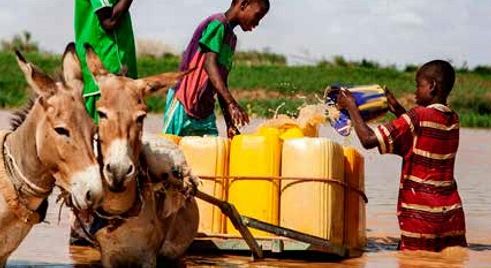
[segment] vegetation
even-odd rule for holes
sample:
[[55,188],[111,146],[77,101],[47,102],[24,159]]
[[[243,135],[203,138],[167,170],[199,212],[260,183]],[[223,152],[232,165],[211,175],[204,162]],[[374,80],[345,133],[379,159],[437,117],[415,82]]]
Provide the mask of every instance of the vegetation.
[[283,66],[287,65],[287,58],[283,55],[273,53],[266,49],[262,52],[258,51],[238,51],[234,56],[234,62],[239,65],[256,66],[263,66],[268,65]]
[[4,51],[9,51],[15,49],[19,49],[25,52],[39,51],[39,48],[38,43],[33,41],[31,33],[27,31],[25,31],[20,34],[15,35],[12,39],[13,40],[4,40],[0,42],[1,49]]
[[[409,108],[415,87],[414,82],[414,73],[417,67],[409,65],[403,70],[399,70],[393,66],[385,67],[371,61],[350,62],[341,57],[336,57],[331,61],[323,61],[314,66],[287,66],[285,57],[268,52],[264,53],[257,52],[240,52],[229,81],[230,87],[239,98],[240,103],[252,114],[259,116],[272,116],[277,107],[281,105],[280,113],[296,113],[297,107],[305,103],[312,103],[319,102],[319,98],[327,86],[335,84],[352,85],[376,84],[387,85]],[[457,82],[450,100],[451,106],[460,113],[462,125],[470,127],[491,127],[491,66],[479,66],[471,70],[467,67],[459,69]],[[26,85],[21,73],[17,67],[10,45],[3,47],[4,51],[0,53],[0,107],[15,107],[21,105],[27,97]],[[177,70],[180,58],[168,52],[159,57],[152,55],[139,57],[138,69],[140,77],[163,72]],[[36,49],[28,49],[27,57],[48,72],[53,73],[60,67],[60,56],[36,52]],[[155,96],[148,99],[148,103],[152,111],[161,112],[164,108],[164,96]],[[30,37],[24,36],[22,45],[31,44]]]

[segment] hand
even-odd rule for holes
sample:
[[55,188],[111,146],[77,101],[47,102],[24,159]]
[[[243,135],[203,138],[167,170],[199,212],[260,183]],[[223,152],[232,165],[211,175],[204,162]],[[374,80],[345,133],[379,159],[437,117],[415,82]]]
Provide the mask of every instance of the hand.
[[231,139],[235,136],[238,135],[240,135],[240,131],[234,126],[232,125],[228,125],[227,128],[227,137]]
[[244,126],[248,124],[249,122],[249,118],[246,112],[234,101],[230,103],[229,103],[227,107],[228,112],[232,121],[231,123],[230,121],[232,127],[236,128]]
[[384,87],[384,91],[387,98],[388,107],[390,112],[394,113],[396,112],[396,108],[398,104],[398,102],[397,100],[390,90],[386,87]]
[[405,113],[405,109],[404,108],[398,101],[390,90],[386,87],[384,87],[384,91],[387,98],[388,107],[389,111],[398,117],[399,116],[404,113]]
[[338,93],[336,105],[340,110],[345,109],[349,109],[353,107],[356,107],[356,102],[350,91],[342,89],[343,90],[339,90],[339,95]]

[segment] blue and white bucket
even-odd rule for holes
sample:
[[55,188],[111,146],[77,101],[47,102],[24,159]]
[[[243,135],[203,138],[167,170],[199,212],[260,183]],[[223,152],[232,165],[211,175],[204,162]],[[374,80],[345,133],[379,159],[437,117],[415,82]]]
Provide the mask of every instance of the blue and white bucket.
[[[348,88],[350,87],[333,86],[329,87],[326,92],[326,105],[334,105],[336,104],[339,91],[345,89],[351,92],[360,111],[362,118],[367,122],[383,116],[387,113],[388,109],[387,97],[386,97],[384,89],[379,85],[370,85],[366,86],[359,86]],[[334,120],[331,120],[332,127],[340,134],[347,137],[351,131],[352,124],[347,110],[341,110],[338,118]]]

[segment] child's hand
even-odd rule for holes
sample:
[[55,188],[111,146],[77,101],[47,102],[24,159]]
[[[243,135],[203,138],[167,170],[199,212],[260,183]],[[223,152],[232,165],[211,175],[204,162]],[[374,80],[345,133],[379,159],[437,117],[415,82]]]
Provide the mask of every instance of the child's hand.
[[388,106],[390,112],[395,113],[396,109],[397,105],[398,107],[398,102],[397,100],[390,90],[386,87],[384,87],[384,91],[387,98]]
[[231,125],[227,125],[227,134],[228,138],[232,139],[234,136],[239,135],[240,135],[240,132],[235,126]]
[[230,116],[232,120],[232,124],[235,128],[240,127],[241,127],[248,124],[249,122],[249,118],[246,112],[234,101],[235,102],[231,102],[228,106],[228,111]]
[[386,87],[384,87],[384,91],[387,98],[388,107],[389,111],[398,117],[402,114],[406,112],[404,108],[398,101],[390,90]]
[[353,107],[356,107],[356,103],[354,98],[349,90],[342,90],[344,89],[340,90],[338,95],[337,98],[336,106],[341,110],[344,109],[349,109]]

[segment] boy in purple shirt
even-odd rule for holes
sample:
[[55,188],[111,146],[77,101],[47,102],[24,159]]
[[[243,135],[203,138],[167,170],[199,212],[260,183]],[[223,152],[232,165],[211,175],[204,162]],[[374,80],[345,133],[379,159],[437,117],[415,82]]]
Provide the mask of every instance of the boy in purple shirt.
[[213,15],[204,20],[195,31],[191,40],[183,56],[180,67],[181,71],[192,69],[195,70],[181,80],[175,88],[170,90],[167,96],[163,133],[182,136],[199,135],[218,135],[214,111],[216,94],[222,109],[227,128],[227,136],[232,137],[238,133],[237,128],[249,122],[248,115],[239,105],[230,92],[227,84],[228,74],[232,67],[233,55],[236,47],[237,37],[233,31],[236,26],[240,26],[243,31],[252,31],[269,10],[269,0],[233,0],[231,6],[226,12]]

